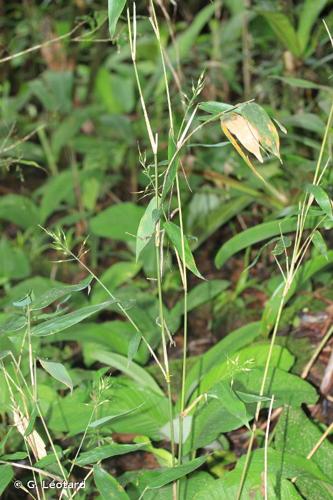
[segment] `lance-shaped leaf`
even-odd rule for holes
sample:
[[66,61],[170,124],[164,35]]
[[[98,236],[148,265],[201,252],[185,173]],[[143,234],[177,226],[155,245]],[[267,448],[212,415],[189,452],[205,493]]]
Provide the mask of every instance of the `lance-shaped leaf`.
[[[183,260],[183,254],[182,241],[181,228],[175,224],[169,221],[164,224],[164,228],[171,242],[174,246],[181,260]],[[184,234],[184,244],[185,264],[188,269],[199,278],[204,279],[197,268],[194,258],[192,253],[187,239]]]
[[93,277],[89,276],[85,278],[85,279],[78,283],[73,285],[65,285],[52,288],[39,297],[32,299],[31,306],[31,310],[37,310],[45,308],[52,304],[52,303],[61,299],[64,297],[69,296],[74,292],[78,292],[90,287]]
[[125,6],[126,2],[126,0],[108,0],[108,11],[109,29],[110,37],[113,38],[115,33],[117,23],[120,16]]
[[41,365],[52,377],[65,385],[72,391],[73,389],[73,383],[71,378],[63,364],[57,362],[53,362],[40,359],[39,360],[39,361]]
[[97,313],[113,304],[117,302],[117,300],[111,300],[97,305],[87,306],[67,314],[53,318],[40,324],[33,327],[31,331],[32,335],[39,336],[45,336],[60,332],[74,325],[79,323],[85,319]]
[[173,136],[170,131],[168,142],[168,167],[166,170],[163,184],[162,195],[162,201],[164,200],[169,192],[172,188],[178,171],[179,165],[179,161],[180,151],[177,150],[177,146]]
[[141,253],[151,239],[154,233],[156,223],[159,217],[159,212],[157,208],[157,200],[154,196],[150,201],[140,221],[138,228],[136,239],[136,260],[138,260]]
[[328,195],[324,190],[323,188],[318,185],[311,184],[306,187],[308,192],[312,194],[319,206],[327,216],[331,219],[333,218],[332,205],[331,201]]

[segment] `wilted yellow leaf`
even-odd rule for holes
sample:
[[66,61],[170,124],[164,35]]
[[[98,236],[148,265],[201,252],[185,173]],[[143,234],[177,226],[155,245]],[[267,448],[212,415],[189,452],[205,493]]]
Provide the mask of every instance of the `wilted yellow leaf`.
[[252,125],[249,121],[239,114],[233,113],[227,118],[222,121],[222,128],[225,132],[225,127],[233,135],[244,148],[251,153],[263,164],[263,160],[260,149],[260,140],[261,140],[258,129]]
[[20,434],[25,438],[29,445],[37,461],[43,458],[47,455],[46,446],[43,440],[36,430],[33,430],[26,438],[25,433],[29,425],[29,421],[21,412],[18,408],[13,408],[13,419],[17,429]]

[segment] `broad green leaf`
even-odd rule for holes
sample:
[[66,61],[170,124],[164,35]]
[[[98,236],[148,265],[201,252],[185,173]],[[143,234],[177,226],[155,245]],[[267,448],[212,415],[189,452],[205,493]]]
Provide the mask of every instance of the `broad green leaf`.
[[89,276],[80,282],[76,284],[72,285],[63,285],[58,287],[52,288],[40,296],[32,300],[31,305],[31,310],[37,310],[45,308],[52,304],[54,302],[64,297],[69,296],[74,292],[82,291],[87,288],[89,289],[91,283],[93,278],[89,274]]
[[[139,496],[143,494],[144,500],[171,500],[173,497],[174,485],[169,483],[168,485],[162,487],[157,490],[147,490],[147,484],[159,474],[158,470],[152,470],[148,471],[142,471],[132,474],[132,478],[128,478],[130,473],[125,473],[122,478],[126,477],[126,482],[130,482],[132,487],[136,487],[135,498],[139,498]],[[189,500],[196,497],[199,491],[203,492],[207,487],[215,482],[212,475],[210,473],[202,471],[197,472],[193,471],[188,477],[184,477],[179,480],[179,500]],[[206,496],[204,500],[209,500],[211,499]]]
[[[251,370],[256,367],[265,366],[265,365],[270,348],[270,343],[259,343],[246,347],[227,357],[222,355],[219,361],[219,363],[212,367],[202,378],[200,385],[201,392],[207,392],[217,381],[225,379],[232,378],[243,371]],[[283,347],[276,345],[273,348],[271,360],[271,366],[275,366],[288,371],[292,366],[294,362],[294,357]]]
[[28,453],[23,451],[18,451],[18,452],[2,455],[0,459],[3,460],[14,461],[19,460],[23,460],[27,458],[28,457]]
[[79,323],[85,319],[107,308],[112,304],[116,303],[115,299],[97,305],[89,306],[84,307],[76,311],[60,316],[58,316],[53,319],[43,322],[36,326],[32,327],[31,331],[32,335],[37,336],[45,336],[60,332],[70,327]]
[[129,498],[125,491],[115,478],[99,466],[95,465],[93,469],[94,480],[97,488],[103,500],[113,500],[111,499],[119,500],[125,500]]
[[[108,290],[109,292],[113,292],[119,287],[133,278],[134,278],[141,268],[141,264],[131,261],[126,262],[118,262],[114,263],[111,267],[101,274],[100,280]],[[91,304],[97,304],[107,300],[110,296],[97,281],[93,288],[91,295]]]
[[30,305],[32,302],[32,294],[30,293],[25,296],[17,301],[14,301],[12,305],[15,307],[23,309]]
[[296,57],[300,57],[302,52],[297,34],[295,30],[290,21],[286,15],[280,12],[274,11],[258,10],[259,14],[263,16],[266,20],[278,38],[287,49]]
[[[171,242],[174,246],[181,260],[183,260],[182,242],[181,231],[180,227],[175,224],[171,222],[164,222],[164,228]],[[188,269],[195,275],[199,278],[204,279],[198,270],[186,236],[184,234],[184,244],[185,264]]]
[[[268,449],[268,460],[269,468],[271,473],[279,474],[287,479],[291,479],[300,475],[307,474],[317,479],[329,482],[329,478],[323,473],[320,470],[314,463],[296,454],[282,453],[272,449]],[[262,467],[264,459],[264,449],[260,449],[253,452],[253,457],[251,463],[251,467],[253,467],[253,472],[262,473]],[[237,464],[237,468],[241,469],[244,464],[244,455]]]
[[40,218],[38,210],[36,206],[33,201],[26,197],[20,195],[14,194],[9,194],[0,197],[0,218],[11,222],[15,224],[21,228],[26,229],[36,226],[40,223]]
[[155,228],[159,215],[157,208],[157,200],[154,196],[150,201],[140,221],[136,237],[136,260],[138,261],[140,255],[143,250],[149,242],[155,232]]
[[142,338],[139,332],[135,331],[134,335],[132,337],[129,342],[127,354],[128,362],[131,362],[136,355],[139,349]]
[[148,483],[147,489],[152,489],[159,488],[179,479],[199,468],[206,460],[208,458],[204,456],[203,457],[199,457],[185,464],[159,471],[157,477],[152,480]]
[[305,0],[303,3],[298,26],[297,34],[299,41],[300,48],[302,53],[304,53],[308,45],[312,29],[315,23],[318,21],[320,22],[319,15],[327,3],[327,0]]
[[317,185],[315,185],[311,184],[307,186],[307,191],[312,194],[319,206],[327,216],[331,219],[333,218],[332,205],[332,203],[328,195],[324,190],[323,188]]
[[24,327],[25,327],[27,323],[27,319],[25,315],[10,315],[6,320],[0,323],[0,333],[12,333],[20,330]]
[[253,197],[258,200],[260,193],[255,191],[251,193],[252,197],[247,195],[243,195],[243,191],[229,200],[224,200],[223,198],[214,196],[210,193],[195,193],[192,198],[188,207],[187,230],[196,236],[196,240],[191,243],[191,248],[193,252],[197,248],[221,227],[241,212],[252,203]]
[[29,81],[29,86],[35,96],[43,105],[45,109],[51,112],[61,112],[62,114],[71,113],[73,106],[73,100],[72,95],[74,80],[74,72],[71,70],[65,70],[63,71],[58,69],[57,71],[49,70],[43,72],[42,77],[35,80]]
[[[274,446],[279,451],[302,456],[306,458],[308,454],[312,451],[314,447],[320,440],[322,433],[318,426],[308,418],[302,410],[289,407],[285,407],[275,430]],[[311,458],[311,462],[315,463],[328,477],[333,478],[333,444],[326,438]],[[295,439],[295,436],[298,436],[301,431],[302,439]]]
[[64,458],[68,453],[70,451],[69,449],[65,450],[63,450],[60,446],[56,445],[54,447],[56,454],[53,452],[48,454],[44,457],[36,462],[35,466],[42,469],[46,469],[51,465],[56,464],[60,457]]
[[42,197],[40,210],[42,223],[44,223],[52,213],[58,209],[63,202],[71,206],[75,199],[73,181],[73,176],[71,171],[63,171],[56,176],[52,176],[43,186],[41,190]]
[[96,97],[111,115],[117,115],[131,112],[135,105],[134,81],[131,74],[127,72],[125,75],[121,75],[114,72],[111,73],[104,65],[101,65],[98,70],[95,81],[95,95]]
[[129,202],[121,203],[109,207],[91,219],[90,223],[91,227],[91,230],[95,235],[103,237],[127,242],[132,241],[134,242],[140,220],[144,212],[144,208]]
[[145,446],[144,450],[148,452],[153,454],[155,456],[161,467],[172,467],[173,460],[172,455],[169,451],[163,448],[158,448],[153,446],[150,440],[145,436],[138,436],[134,438],[134,442],[137,443],[146,443],[148,442],[150,444],[145,444]]
[[[285,453],[281,453],[269,448],[267,453],[268,477],[268,498],[274,500],[284,500],[299,499],[304,498],[297,493],[298,480],[304,478],[311,478],[311,480],[317,480],[324,484],[329,486],[329,479],[319,470],[317,466],[304,458],[297,455]],[[245,456],[242,456],[238,462],[235,469],[231,472],[226,473],[223,477],[210,486],[205,491],[194,497],[197,500],[207,500],[205,499],[220,500],[221,498],[232,499],[237,497],[244,467]],[[256,449],[252,454],[248,467],[242,494],[241,498],[245,500],[252,498],[262,498],[264,462],[265,460],[264,449]],[[296,478],[296,489],[287,481]]]
[[238,426],[245,426],[249,428],[248,422],[249,420],[248,414],[245,405],[233,390],[231,386],[230,382],[225,382],[221,381],[223,382],[219,382],[212,387],[208,393],[208,398],[215,398],[225,407],[227,411],[233,415],[238,422]]
[[39,360],[39,361],[41,365],[51,376],[65,385],[72,391],[73,389],[73,384],[72,380],[63,364],[57,362],[53,362],[40,359]]
[[161,432],[161,428],[169,421],[168,399],[163,395],[159,394],[145,386],[129,379],[118,377],[117,384],[114,384],[110,392],[110,404],[103,409],[103,414],[107,415],[114,412],[116,408],[119,412],[131,409],[134,407],[139,407],[136,411],[114,421],[111,425],[114,432],[127,433],[129,428],[133,434],[135,434],[147,436],[154,441],[159,441],[166,438]]
[[92,344],[86,344],[84,347],[84,353],[85,357],[89,362],[96,361],[109,365],[121,371],[142,385],[146,386],[157,393],[157,394],[164,394],[158,385],[146,370],[123,356],[114,353],[100,348]]
[[[60,333],[44,339],[44,342],[60,342],[68,340],[77,342],[83,345],[87,343],[91,343],[119,354],[127,357],[133,339],[137,340],[135,328],[128,322],[117,320],[112,321],[105,321],[100,323],[88,322],[74,326]],[[144,345],[141,345],[134,359],[142,365],[149,359],[149,353]]]
[[[211,280],[200,283],[189,292],[187,298],[187,311],[189,312],[198,307],[206,303],[211,301],[228,287],[230,283],[225,280]],[[170,312],[170,316],[168,318],[168,323],[173,331],[177,330],[179,327],[181,317],[184,311],[184,300],[183,298],[177,302],[177,303]]]
[[78,458],[76,462],[77,465],[83,466],[94,463],[116,456],[118,456],[137,451],[145,447],[145,443],[135,444],[122,444],[115,443],[108,445],[104,445],[97,447],[95,447],[88,451],[81,453]]
[[[328,251],[326,256],[318,256],[313,258],[300,267],[291,285],[285,300],[285,305],[292,298],[296,291],[301,289],[308,280],[318,272],[323,269],[329,264],[333,262],[333,251]],[[263,314],[261,324],[262,332],[264,335],[268,335],[275,322],[282,298],[284,286],[284,281],[282,278],[271,298],[266,303]]]
[[126,4],[126,0],[108,0],[108,13],[109,29],[110,37],[113,38],[115,34],[117,22]]
[[323,255],[327,260],[328,258],[328,249],[325,241],[321,233],[317,230],[313,233],[312,238],[312,242],[314,246],[318,251],[321,255]]
[[14,473],[12,467],[8,465],[0,465],[0,494],[2,494],[11,482],[14,476]]
[[186,379],[186,401],[198,385],[203,376],[216,365],[220,363],[222,358],[225,360],[236,352],[252,342],[260,335],[260,322],[254,322],[237,329],[230,333],[200,357],[192,368],[188,372]]
[[215,384],[207,393],[207,402],[202,403],[200,407],[195,409],[193,413],[192,432],[188,437],[184,446],[184,453],[203,447],[211,443],[222,433],[229,432],[244,426],[249,427],[249,422],[254,414],[255,408],[252,408],[250,412],[244,403],[238,396],[231,386],[231,379],[224,380]]
[[331,500],[333,497],[333,485],[327,482],[316,479],[312,476],[300,475],[297,481],[297,488],[300,494],[302,499],[310,499],[314,498],[317,500]]
[[[91,106],[79,107],[75,109],[58,124],[51,137],[51,148],[56,161],[58,161],[63,148],[70,142],[74,141],[84,122],[98,117],[100,113],[100,107],[95,105]],[[56,180],[55,185],[62,186],[66,175],[62,178],[62,174],[71,174],[65,171],[60,174],[59,185]],[[87,172],[82,171],[78,172],[80,180],[84,181],[84,178]],[[73,185],[69,180],[69,186],[64,187],[64,192],[68,193],[67,189]],[[56,193],[55,200],[59,200],[60,193]],[[68,203],[69,200],[66,197],[62,199]],[[88,178],[87,180],[92,180]]]
[[4,280],[22,279],[26,278],[30,273],[30,264],[27,256],[23,250],[17,246],[11,243],[5,236],[0,239],[0,280],[6,279]]
[[[74,436],[85,431],[90,422],[93,417],[94,411],[93,405],[75,399],[76,395],[76,391],[74,389],[73,394],[63,398],[55,399],[51,404],[51,414],[48,423],[48,428],[55,432],[68,433],[72,436]],[[107,411],[111,412],[112,408],[103,408],[103,411]]]
[[[264,392],[264,396],[269,398],[273,395],[275,396],[274,403],[274,408],[279,407],[285,404],[295,407],[299,407],[302,403],[313,404],[318,400],[318,395],[314,387],[299,377],[278,368],[271,367],[268,372],[268,375]],[[259,385],[263,379],[264,367],[262,366],[246,372],[244,370],[236,375],[233,387],[236,392],[239,390],[254,394],[259,394]],[[262,407],[269,407],[269,402],[262,401]]]
[[[265,240],[281,234],[290,233],[295,231],[297,226],[297,218],[288,218],[262,223],[250,228],[236,235],[226,242],[219,250],[215,258],[215,263],[218,268],[221,268],[228,259],[238,252],[248,247]],[[310,217],[305,221],[305,228],[307,229],[315,226],[317,219]]]

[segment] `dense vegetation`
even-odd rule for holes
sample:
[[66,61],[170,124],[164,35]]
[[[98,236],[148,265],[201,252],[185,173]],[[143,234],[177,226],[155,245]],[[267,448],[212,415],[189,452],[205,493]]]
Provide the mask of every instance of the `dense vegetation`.
[[0,492],[3,498],[198,499],[333,499],[333,366],[332,211],[332,94],[333,24],[332,0],[297,0],[151,1],[101,0],[0,2],[1,145],[0,252]]

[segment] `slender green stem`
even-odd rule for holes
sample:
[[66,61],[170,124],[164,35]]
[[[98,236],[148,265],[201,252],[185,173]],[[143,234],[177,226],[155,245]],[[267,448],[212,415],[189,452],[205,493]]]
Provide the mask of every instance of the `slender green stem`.
[[[173,412],[172,395],[167,346],[163,305],[163,301],[162,280],[161,276],[162,272],[161,257],[160,253],[162,244],[161,239],[160,221],[158,221],[155,228],[155,247],[157,282],[159,306],[159,316],[161,332],[161,336],[164,364],[164,369],[158,360],[158,363],[163,372],[167,387],[170,423],[170,435],[172,459],[173,466],[175,463],[175,440],[174,435]],[[158,164],[157,152],[158,148],[158,135],[154,136],[144,98],[136,62],[136,36],[137,32],[136,21],[136,7],[134,2],[133,7],[133,31],[130,19],[129,10],[127,10],[128,27],[131,53],[136,82],[139,93],[141,105],[143,112],[147,131],[154,159],[155,179],[154,186],[155,190],[156,206],[158,211],[160,207]],[[163,52],[160,42],[159,31],[153,5],[152,6],[154,17],[152,20],[152,24],[159,43],[163,60]],[[172,117],[170,96],[167,87],[167,93],[171,124],[172,124]],[[164,75],[166,75],[166,69],[163,65]],[[157,359],[154,352],[154,359]]]
[[182,461],[183,422],[184,418],[183,413],[185,409],[185,389],[187,365],[187,354],[188,332],[188,297],[187,274],[185,252],[185,241],[183,220],[181,196],[179,182],[179,176],[177,172],[176,177],[176,187],[178,204],[180,227],[182,257],[181,255],[182,267],[181,274],[183,282],[183,298],[184,296],[183,305],[183,346],[182,369],[182,380],[180,404],[179,425],[179,445],[178,458],[180,464]]
[[239,500],[241,497],[248,468],[250,460],[253,445],[254,441],[255,433],[257,427],[255,422],[251,430],[251,435],[247,451],[244,465],[240,481],[240,485],[237,494],[236,500]]
[[[174,435],[173,412],[172,396],[170,375],[169,366],[165,325],[162,284],[161,274],[162,270],[160,251],[161,249],[161,238],[160,221],[156,222],[155,235],[155,245],[156,267],[159,308],[159,318],[161,333],[161,338],[164,362],[164,369],[166,374],[165,381],[166,379],[169,407],[170,429],[170,435],[172,459],[172,464],[175,465],[175,440]],[[158,179],[158,161],[157,154],[154,154],[155,182],[155,194],[157,211],[160,209],[160,203]]]
[[58,174],[58,170],[55,158],[54,157],[49,141],[46,135],[45,130],[44,128],[37,129],[37,133],[43,148],[48,164],[50,170],[52,175],[54,176]]

